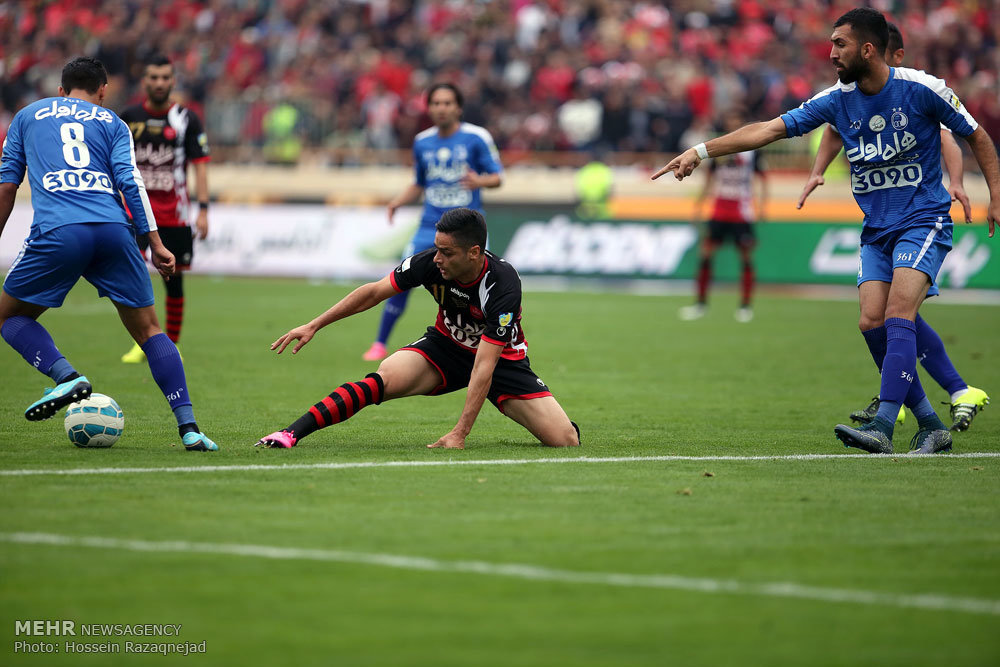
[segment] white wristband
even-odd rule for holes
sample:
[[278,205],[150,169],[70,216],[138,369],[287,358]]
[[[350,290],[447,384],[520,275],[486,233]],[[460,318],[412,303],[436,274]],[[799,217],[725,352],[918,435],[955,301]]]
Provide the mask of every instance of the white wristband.
[[694,148],[700,160],[704,160],[710,158],[705,143],[698,143]]

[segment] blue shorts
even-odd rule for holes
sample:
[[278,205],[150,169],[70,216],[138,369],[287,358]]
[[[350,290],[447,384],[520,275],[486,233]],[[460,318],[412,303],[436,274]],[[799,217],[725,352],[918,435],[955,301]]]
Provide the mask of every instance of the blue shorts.
[[949,218],[945,218],[934,223],[912,227],[884,237],[875,242],[861,245],[860,262],[857,282],[859,286],[866,281],[878,281],[891,283],[894,269],[901,267],[917,269],[929,276],[931,283],[927,296],[933,296],[939,293],[936,279],[946,255],[951,250],[953,225]]
[[113,302],[135,308],[150,306],[155,302],[148,271],[130,227],[122,223],[68,223],[33,238],[29,237],[8,272],[3,287],[8,294],[24,302],[47,307],[59,307],[72,287],[83,277],[97,288],[99,296],[110,298]]

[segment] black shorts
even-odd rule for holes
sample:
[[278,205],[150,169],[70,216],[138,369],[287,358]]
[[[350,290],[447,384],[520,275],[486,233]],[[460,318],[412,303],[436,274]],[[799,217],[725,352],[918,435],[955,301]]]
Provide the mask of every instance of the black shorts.
[[[475,355],[460,348],[433,327],[428,327],[427,332],[422,338],[400,349],[416,351],[435,367],[442,379],[442,383],[429,394],[440,395],[467,387],[471,376]],[[503,412],[502,404],[509,399],[532,399],[552,395],[546,385],[531,369],[527,358],[515,361],[500,358],[493,374],[492,383],[487,397],[496,408]]]
[[740,247],[749,247],[755,245],[755,236],[753,225],[749,223],[729,222],[722,222],[715,220],[708,221],[708,237],[711,241],[721,244],[725,242],[730,237],[736,245]]
[[[189,226],[181,226],[179,227],[159,227],[158,230],[161,240],[166,248],[175,255],[177,269],[189,269],[193,256],[193,229]],[[148,236],[143,234],[136,237],[140,248],[145,257],[148,247]]]

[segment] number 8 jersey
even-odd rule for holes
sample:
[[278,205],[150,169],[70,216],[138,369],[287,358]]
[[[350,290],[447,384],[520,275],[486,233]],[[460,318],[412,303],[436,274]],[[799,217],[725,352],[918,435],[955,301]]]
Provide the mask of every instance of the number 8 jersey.
[[132,213],[135,226],[141,234],[157,228],[141,176],[136,165],[131,134],[126,124],[114,113],[97,105],[75,98],[58,97],[43,99],[24,108],[12,120],[4,145],[0,165],[0,182],[20,185],[27,171],[32,194],[34,214],[29,239],[62,225],[95,222],[117,222],[130,224],[120,199],[123,194]]
[[782,116],[789,137],[804,135],[825,122],[831,124],[840,135],[851,167],[851,190],[865,215],[861,244],[873,243],[883,236],[912,226],[949,218],[951,199],[942,183],[940,133],[942,124],[959,136],[968,137],[979,126],[944,81],[917,70],[906,68],[890,68],[888,81],[878,94],[868,95],[857,89],[856,83],[834,85]]
[[508,263],[489,251],[485,252],[484,268],[476,280],[468,284],[444,278],[434,262],[436,249],[432,248],[405,259],[389,276],[394,288],[401,292],[423,285],[432,296],[439,307],[438,315],[434,328],[466,352],[475,353],[482,339],[504,346],[500,356],[504,359],[518,360],[526,357],[527,345],[521,325],[521,282],[516,270]]

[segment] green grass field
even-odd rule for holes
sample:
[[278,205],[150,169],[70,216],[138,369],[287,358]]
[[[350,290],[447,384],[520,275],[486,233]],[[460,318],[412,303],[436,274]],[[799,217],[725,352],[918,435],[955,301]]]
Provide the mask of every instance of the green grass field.
[[[284,451],[255,449],[255,439],[287,424],[336,386],[373,370],[360,359],[379,317],[370,312],[326,329],[297,356],[270,354],[268,343],[336,301],[348,288],[326,283],[188,278],[188,312],[181,345],[199,424],[222,448],[212,455],[183,452],[169,409],[145,367],[118,363],[130,344],[111,307],[84,284],[43,320],[65,355],[103,392],[117,398],[126,415],[126,435],[110,450],[82,450],[68,444],[60,418],[32,425],[20,415],[48,382],[5,345],[0,347],[0,503],[0,654],[3,664],[408,665],[997,665],[1000,659],[1000,459],[950,456],[790,459],[791,454],[849,454],[832,435],[833,427],[877,392],[879,380],[856,327],[856,303],[761,296],[751,324],[734,323],[735,295],[720,290],[707,319],[683,324],[675,315],[688,298],[582,293],[527,293],[523,308],[532,364],[583,431],[582,449],[548,451],[487,404],[463,452],[424,449],[456,421],[465,393],[402,400],[371,408]],[[62,637],[15,636],[15,620],[64,619],[82,624],[183,624],[179,637],[115,637],[112,641],[205,642],[206,656],[66,655]],[[1000,396],[1000,308],[929,303],[923,316],[939,330],[965,379]],[[1000,403],[955,437],[955,453],[1000,453]],[[392,342],[396,347],[416,339],[434,315],[429,297],[415,294]],[[10,471],[94,468],[166,468],[243,465],[232,470],[29,476]],[[498,463],[509,460],[757,455],[766,459]],[[54,643],[59,655],[14,654],[15,641]],[[470,465],[341,467],[317,465],[365,462],[466,463]],[[895,439],[903,453],[915,428],[912,415]],[[921,374],[933,402],[947,400],[943,391]]]

